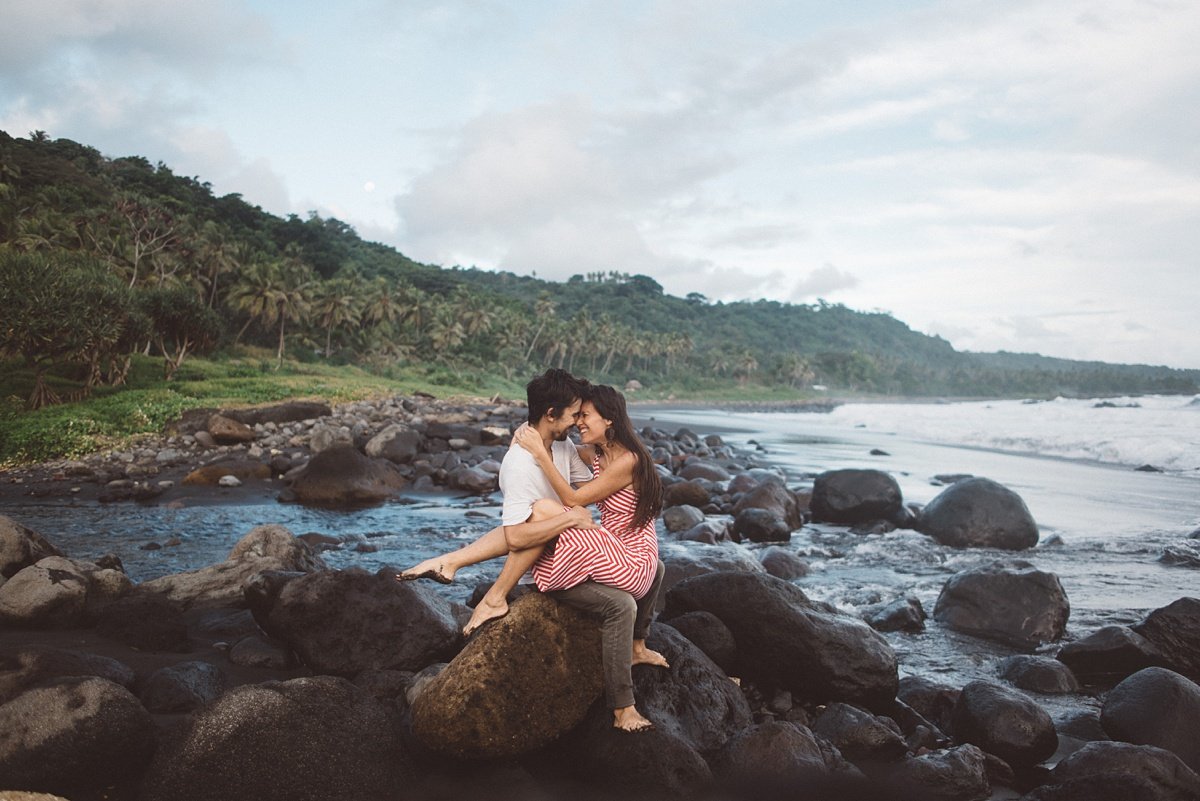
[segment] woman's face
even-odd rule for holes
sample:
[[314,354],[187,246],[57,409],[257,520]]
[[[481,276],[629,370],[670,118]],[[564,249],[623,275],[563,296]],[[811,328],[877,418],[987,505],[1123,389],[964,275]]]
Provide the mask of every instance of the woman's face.
[[612,422],[603,418],[590,401],[584,401],[576,420],[576,424],[583,444],[587,445],[604,444],[606,431]]

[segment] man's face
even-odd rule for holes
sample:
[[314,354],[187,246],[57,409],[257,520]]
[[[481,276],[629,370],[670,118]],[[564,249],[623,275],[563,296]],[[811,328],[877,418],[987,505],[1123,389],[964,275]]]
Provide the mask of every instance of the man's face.
[[580,412],[582,403],[578,398],[572,404],[562,409],[560,415],[552,420],[552,432],[556,441],[562,441],[566,440],[570,430],[575,424],[576,418]]

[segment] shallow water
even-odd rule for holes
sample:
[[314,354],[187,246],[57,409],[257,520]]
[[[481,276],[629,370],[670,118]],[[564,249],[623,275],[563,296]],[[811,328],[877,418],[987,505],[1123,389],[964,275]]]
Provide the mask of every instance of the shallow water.
[[[1136,622],[1147,612],[1185,595],[1200,596],[1200,570],[1166,566],[1157,561],[1163,546],[1183,539],[1200,524],[1200,483],[1191,472],[1141,473],[1120,465],[929,440],[927,420],[937,413],[968,429],[968,417],[992,414],[985,404],[951,404],[916,408],[894,405],[829,415],[655,409],[655,422],[687,426],[700,433],[719,430],[729,443],[752,448],[751,439],[765,447],[767,458],[786,469],[793,484],[804,484],[820,471],[845,467],[873,467],[895,475],[907,501],[926,503],[943,489],[930,481],[936,474],[967,473],[995,479],[1021,494],[1039,524],[1043,545],[1024,553],[948,549],[915,532],[899,531],[881,536],[859,536],[837,527],[810,524],[792,535],[791,545],[809,561],[813,573],[797,582],[808,594],[849,611],[911,593],[931,612],[943,583],[952,573],[996,559],[1024,559],[1059,576],[1073,605],[1067,637],[1078,637],[1104,624]],[[152,505],[30,499],[0,504],[0,511],[51,538],[69,555],[87,560],[111,551],[121,557],[129,574],[138,581],[222,560],[236,541],[255,525],[278,522],[297,534],[313,531],[349,538],[354,543],[322,555],[332,568],[403,566],[477,537],[499,521],[499,495],[481,499],[432,494],[353,511],[330,511],[280,504],[268,498],[233,504],[189,501]],[[932,623],[923,635],[887,634],[900,657],[902,674],[921,674],[958,686],[973,679],[993,677],[996,661],[1013,650],[949,632]],[[436,589],[462,602],[476,582],[493,578],[499,564],[464,569],[455,585]],[[1007,402],[1004,415],[1041,414],[1039,406]],[[1069,424],[1086,429],[1091,403],[1067,409],[1078,419]],[[1079,704],[1081,699],[1042,699],[1052,711]],[[1127,434],[1106,419],[1105,436],[1116,441]],[[156,550],[140,550],[148,542],[164,543],[174,537],[181,543]],[[1190,443],[1196,431],[1180,430],[1177,440]],[[1200,421],[1175,409],[1173,420]],[[1043,544],[1050,534],[1061,538],[1060,545]],[[1095,413],[1141,411],[1105,408]],[[871,456],[873,448],[889,453]]]

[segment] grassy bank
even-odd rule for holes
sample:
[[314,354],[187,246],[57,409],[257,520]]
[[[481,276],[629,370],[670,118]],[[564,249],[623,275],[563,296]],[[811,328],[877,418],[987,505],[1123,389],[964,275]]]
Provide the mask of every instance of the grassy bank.
[[[241,406],[295,399],[312,399],[334,403],[422,391],[438,397],[524,397],[525,375],[508,378],[482,370],[466,370],[431,364],[389,368],[380,375],[353,366],[287,361],[276,371],[274,354],[259,349],[240,349],[234,354],[188,360],[170,382],[162,379],[162,364],[159,358],[137,357],[125,386],[97,388],[88,399],[48,407],[34,412],[24,411],[24,402],[33,387],[34,373],[14,362],[0,363],[0,469],[24,463],[76,457],[107,448],[118,447],[139,435],[160,433],[164,426],[191,408]],[[742,385],[733,380],[697,376],[650,387],[629,395],[631,401],[713,403],[736,402],[792,402],[825,397],[819,393],[801,392],[787,386],[752,383]],[[80,388],[79,376],[55,374],[48,377],[52,389],[64,396]]]
[[[334,403],[421,391],[440,397],[503,395],[507,397],[523,397],[523,385],[490,374],[448,369],[436,365],[393,368],[384,375],[374,375],[356,367],[286,361],[279,371],[274,370],[274,359],[267,352],[245,351],[233,358],[188,360],[171,381],[163,381],[161,359],[138,357],[124,387],[98,387],[90,398],[30,412],[24,410],[24,401],[33,387],[33,372],[12,363],[0,363],[0,468],[59,458],[70,458],[121,445],[137,435],[159,433],[166,424],[190,408],[240,406],[294,399],[314,399]],[[54,375],[49,384],[63,395],[79,388],[72,376]]]

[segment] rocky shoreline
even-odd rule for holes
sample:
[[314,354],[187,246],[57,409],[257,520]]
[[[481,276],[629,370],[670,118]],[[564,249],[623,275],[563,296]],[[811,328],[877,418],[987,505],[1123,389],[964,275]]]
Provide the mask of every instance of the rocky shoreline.
[[[77,801],[92,799],[377,799],[499,797],[868,799],[1200,799],[1200,599],[1182,598],[1131,626],[1112,626],[1063,644],[1070,603],[1057,577],[1015,557],[951,575],[929,617],[915,597],[884,601],[859,618],[808,597],[793,581],[809,569],[787,542],[810,520],[868,536],[912,528],[947,547],[1001,549],[1018,557],[1039,541],[1036,524],[1018,495],[986,478],[957,477],[924,509],[904,502],[894,478],[878,470],[837,470],[792,487],[760,454],[734,451],[718,435],[642,430],[667,487],[660,548],[668,570],[660,614],[649,643],[669,657],[670,670],[638,666],[633,672],[640,709],[656,722],[656,731],[632,736],[613,732],[602,704],[597,625],[536,592],[513,597],[512,612],[465,642],[458,631],[470,611],[425,586],[393,582],[394,568],[331,570],[319,553],[327,544],[272,525],[254,528],[217,564],[135,584],[115,557],[77,560],[19,522],[0,517],[0,790],[50,792]],[[491,401],[464,405],[411,396],[330,408],[298,405],[191,413],[164,436],[129,451],[8,472],[0,483],[8,495],[93,496],[107,502],[167,502],[183,493],[281,495],[285,501],[338,506],[374,503],[408,490],[488,494],[522,406]],[[907,676],[884,632],[919,631],[931,624],[1013,649],[996,679],[953,687]],[[1081,698],[1077,713],[1052,719],[1037,700],[1048,693]]]

